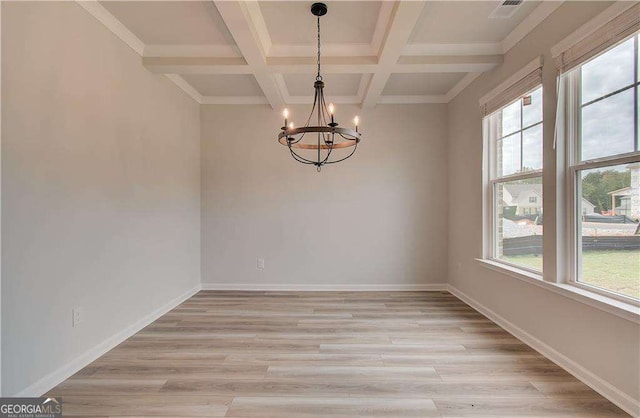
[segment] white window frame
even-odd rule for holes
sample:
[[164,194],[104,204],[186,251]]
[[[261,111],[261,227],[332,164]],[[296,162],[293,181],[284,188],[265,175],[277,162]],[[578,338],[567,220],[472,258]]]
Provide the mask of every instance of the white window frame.
[[[611,166],[640,162],[640,146],[637,131],[638,117],[637,108],[634,114],[636,130],[636,151],[618,155],[583,161],[580,160],[581,110],[581,71],[580,66],[561,76],[565,78],[565,108],[566,162],[566,199],[568,246],[567,261],[568,259],[566,283],[581,289],[636,306],[640,306],[640,300],[626,295],[580,281],[581,273],[581,228],[582,212],[578,213],[582,196],[579,184],[580,179],[579,173],[585,170],[601,168]],[[637,106],[640,86],[637,76],[637,68],[634,68],[636,78],[632,87],[635,91],[635,106]],[[604,51],[581,65],[583,65],[598,57],[607,51]],[[638,38],[636,38],[636,55],[638,52]],[[634,61],[634,66],[637,66],[637,55]]]
[[[512,174],[498,177],[497,172],[497,153],[498,135],[495,124],[491,124],[491,119],[505,108],[520,100],[525,96],[540,88],[544,89],[543,84],[539,84],[516,99],[505,105],[491,114],[483,118],[483,141],[485,173],[484,186],[483,219],[484,229],[483,234],[484,244],[483,259],[524,271],[535,276],[542,276],[543,270],[538,270],[518,264],[511,263],[496,256],[498,247],[497,228],[496,220],[497,216],[496,209],[496,187],[501,183],[536,178],[543,178],[544,167],[541,169]],[[521,115],[521,129],[510,133],[509,135],[524,131],[538,125],[544,126],[544,107],[542,121],[523,127]]]

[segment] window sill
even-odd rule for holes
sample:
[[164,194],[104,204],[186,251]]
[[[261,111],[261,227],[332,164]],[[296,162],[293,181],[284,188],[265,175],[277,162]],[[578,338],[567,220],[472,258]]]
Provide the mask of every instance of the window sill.
[[617,316],[635,323],[640,324],[640,307],[575,286],[563,283],[554,283],[543,280],[541,275],[532,272],[491,260],[483,259],[475,259],[484,267],[502,273],[561,295]]

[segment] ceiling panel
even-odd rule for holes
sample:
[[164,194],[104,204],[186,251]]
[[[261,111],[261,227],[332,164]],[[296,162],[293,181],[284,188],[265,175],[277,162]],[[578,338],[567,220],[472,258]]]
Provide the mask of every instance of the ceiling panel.
[[389,79],[384,89],[382,94],[387,96],[424,95],[440,95],[445,94],[467,74],[463,73],[403,73],[401,74],[392,74]]
[[234,45],[233,39],[219,13],[212,1],[101,1],[102,5],[142,41],[146,44],[189,45]]
[[263,93],[254,76],[249,74],[226,75],[216,74],[185,74],[182,77],[203,96],[239,96],[243,97],[250,96],[263,96]]
[[[340,2],[327,2],[328,10],[327,15],[321,17],[321,34],[323,43],[369,44],[372,40],[381,6],[381,2],[364,1],[360,2],[342,1]],[[274,1],[260,2],[260,6],[272,43],[276,44],[299,45],[315,45],[317,36],[316,18],[310,13],[310,6],[313,2],[295,1],[284,2]]]
[[[357,96],[358,90],[362,76],[361,74],[327,74],[322,77],[325,84],[325,89],[324,89],[326,100],[330,101],[330,96]],[[287,89],[290,96],[313,96],[314,90],[315,74],[284,74],[284,78]]]
[[525,1],[510,18],[489,18],[493,10],[500,5],[503,1],[435,1],[427,3],[409,39],[409,43],[477,43],[500,42],[527,16],[539,5],[540,1]]

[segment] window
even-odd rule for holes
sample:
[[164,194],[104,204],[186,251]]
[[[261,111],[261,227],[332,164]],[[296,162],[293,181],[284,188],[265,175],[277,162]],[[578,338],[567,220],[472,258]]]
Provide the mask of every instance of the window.
[[488,178],[487,193],[489,217],[489,248],[488,258],[537,272],[542,272],[542,197],[543,136],[542,87],[538,85],[491,114],[485,117],[485,139],[487,147]]
[[571,282],[616,297],[640,299],[640,194],[639,89],[640,60],[638,50],[639,38],[636,34],[603,52],[565,74],[568,109],[567,114],[569,167],[568,171],[571,199],[569,218],[572,226]]

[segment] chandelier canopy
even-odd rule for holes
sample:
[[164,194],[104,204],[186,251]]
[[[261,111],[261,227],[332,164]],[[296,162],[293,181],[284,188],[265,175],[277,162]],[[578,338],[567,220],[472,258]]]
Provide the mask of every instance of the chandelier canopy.
[[358,130],[358,115],[354,119],[355,130],[342,127],[335,121],[334,113],[335,109],[333,104],[326,105],[323,91],[324,85],[321,68],[320,17],[327,13],[327,6],[323,3],[314,3],[311,7],[311,13],[317,17],[317,45],[318,49],[317,58],[317,73],[314,85],[315,93],[313,105],[309,116],[304,126],[296,128],[293,123],[289,121],[289,113],[286,108],[283,113],[284,119],[284,125],[278,135],[278,141],[283,145],[287,146],[293,158],[297,161],[304,164],[315,165],[318,173],[324,165],[340,162],[345,160],[353,155],[361,138],[361,134]]

